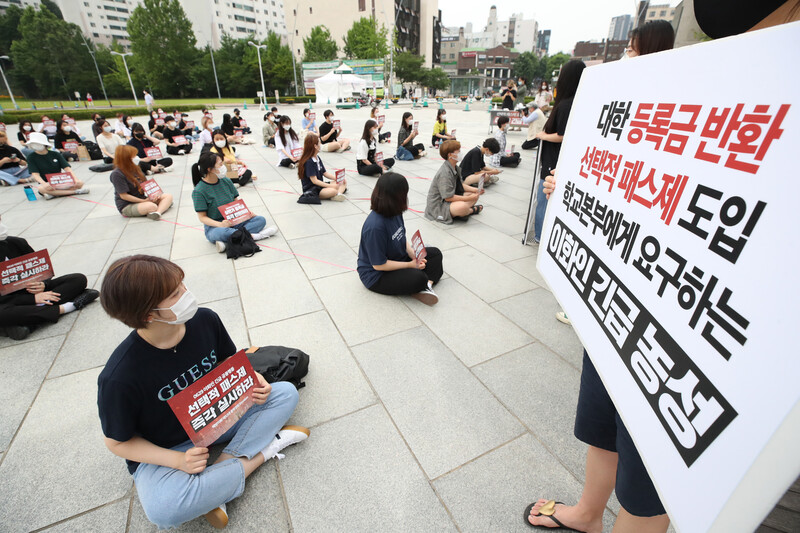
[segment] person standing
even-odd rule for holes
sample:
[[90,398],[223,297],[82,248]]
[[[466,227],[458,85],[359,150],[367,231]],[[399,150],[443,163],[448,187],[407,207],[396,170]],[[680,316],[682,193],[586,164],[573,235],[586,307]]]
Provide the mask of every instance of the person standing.
[[149,91],[145,89],[146,90],[143,90],[144,97],[148,112],[152,112],[153,110],[154,99],[153,98]]
[[94,107],[93,98],[91,94],[87,92],[86,97],[86,101],[89,107]]
[[502,108],[504,109],[513,110],[517,99],[516,83],[512,80],[508,80],[507,87],[504,88],[501,93],[501,97],[503,98]]
[[535,94],[535,102],[539,108],[545,113],[549,112],[552,108],[550,104],[553,100],[553,95],[551,91],[547,82],[543,80],[540,85],[539,89]]

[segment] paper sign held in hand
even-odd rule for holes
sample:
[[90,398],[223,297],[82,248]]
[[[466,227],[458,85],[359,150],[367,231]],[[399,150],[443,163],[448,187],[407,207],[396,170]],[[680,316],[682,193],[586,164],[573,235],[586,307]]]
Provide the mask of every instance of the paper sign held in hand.
[[75,124],[75,119],[73,118],[67,118],[66,121],[68,124],[73,125]]
[[377,123],[379,127],[382,127],[385,123],[385,115],[379,115],[375,118],[377,118]]
[[164,193],[160,187],[154,179],[150,179],[142,183],[142,187],[143,193],[146,197],[151,198],[159,197]]
[[159,118],[163,120],[164,119],[168,116],[167,115],[165,112],[162,112],[158,113]]
[[75,186],[75,182],[74,178],[71,173],[67,172],[59,173],[47,174],[45,176],[47,181],[54,189],[59,190],[71,189]]
[[298,159],[302,156],[303,150],[302,148],[296,148],[291,151],[291,154],[292,158]]
[[160,148],[156,147],[149,147],[144,149],[146,156],[146,157],[151,158],[160,159],[163,157]]
[[53,277],[53,269],[47,249],[11,259],[0,263],[0,295],[3,296],[24,288],[27,283],[34,281],[39,281],[49,279]]
[[195,125],[194,121],[190,120],[189,120],[185,122],[185,127],[188,129],[194,129]]
[[6,125],[4,123],[0,122],[0,131],[5,132],[6,130]]
[[335,171],[336,184],[341,184],[345,179],[345,169],[340,169]]
[[417,121],[416,120],[413,124],[413,131],[414,133],[418,133],[419,122]]
[[46,128],[51,127],[55,127],[56,125],[55,121],[54,121],[51,119],[45,119],[42,124]]
[[451,133],[451,136],[455,138],[456,136],[456,129],[452,129],[450,135]]
[[234,134],[235,138],[240,139],[244,138],[243,137],[243,131],[241,128],[237,128],[236,130],[235,128]]
[[376,152],[375,157],[375,164],[380,165],[382,165],[384,160],[384,157],[382,152]]
[[162,118],[159,118],[155,119],[155,125],[158,126],[164,126],[165,124],[165,120]]
[[316,114],[312,112],[310,113],[309,114],[308,119],[310,123],[315,121],[316,115]]
[[243,163],[242,162],[239,166],[237,173],[237,176],[240,177],[247,171],[247,168],[245,164]]
[[423,242],[421,238],[420,232],[418,229],[412,236],[411,244],[415,254],[415,258],[418,263],[427,257],[427,252]]
[[63,148],[68,151],[73,153],[77,153],[79,143],[76,141],[66,141],[61,144],[63,144]]
[[486,173],[482,173],[478,183],[478,187],[479,193],[483,191],[485,183]]
[[340,120],[333,120],[332,123],[333,123],[333,127],[338,130],[341,130],[341,124]]
[[185,136],[181,135],[177,135],[177,136],[172,137],[172,142],[177,145],[183,145],[188,144]]
[[243,199],[237,199],[237,200],[219,207],[219,210],[225,220],[230,221],[232,225],[236,225],[248,220],[254,216],[252,212],[247,207]]
[[206,447],[213,443],[234,425],[247,411],[253,404],[253,390],[259,387],[260,383],[244,351],[240,350],[233,356],[225,360],[207,374],[176,395],[169,399],[168,403],[192,442],[197,447]]
[[213,119],[213,114],[209,112],[210,113],[205,113],[204,116],[205,117],[212,119]]
[[240,119],[240,127],[245,128],[247,127],[247,121],[244,119]]

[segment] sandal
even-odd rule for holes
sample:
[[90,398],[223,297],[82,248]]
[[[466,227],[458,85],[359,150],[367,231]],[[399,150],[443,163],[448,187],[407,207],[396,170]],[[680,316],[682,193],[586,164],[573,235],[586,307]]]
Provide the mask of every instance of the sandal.
[[524,522],[530,527],[535,529],[548,530],[558,529],[569,532],[584,533],[577,530],[573,529],[566,526],[559,520],[555,516],[555,505],[558,504],[565,505],[564,503],[550,500],[539,509],[539,513],[533,516],[546,516],[552,520],[557,526],[555,529],[547,526],[537,525],[531,524],[528,518],[530,515],[532,509],[537,502],[531,503],[525,510],[523,518]]
[[483,205],[482,204],[478,204],[471,207],[472,210],[471,215],[475,215],[480,213],[483,209]]

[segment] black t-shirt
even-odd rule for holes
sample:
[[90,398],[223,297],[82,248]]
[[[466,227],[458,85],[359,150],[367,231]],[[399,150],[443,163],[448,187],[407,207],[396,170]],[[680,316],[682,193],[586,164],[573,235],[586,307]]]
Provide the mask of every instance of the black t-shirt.
[[312,175],[316,175],[316,178],[320,181],[324,181],[324,175],[326,169],[321,159],[317,158],[317,162],[312,159],[307,160],[304,167],[304,176],[301,180],[302,187],[304,193],[308,191],[315,190],[319,191],[321,188],[313,183],[308,177]]
[[18,131],[17,135],[18,139],[21,143],[26,143],[28,142],[28,138],[31,132]]
[[138,153],[137,154],[139,158],[146,158],[145,148],[154,147],[153,143],[148,138],[138,139],[134,137],[129,140],[127,144],[136,148]]
[[155,131],[157,131],[161,133],[163,133],[164,129],[165,129],[165,125],[156,125],[155,121],[156,119],[151,118],[148,123],[149,131],[153,133],[155,127]]
[[79,144],[83,144],[80,138],[73,130],[68,133],[64,133],[61,129],[56,133],[54,141],[54,145],[57,150],[64,149],[63,142],[76,142]]
[[234,128],[239,128],[241,123],[241,118],[236,116],[233,116],[231,120]]
[[462,179],[466,179],[467,177],[480,171],[485,167],[482,151],[480,146],[476,146],[467,153],[461,162],[460,165]]
[[[552,110],[552,114],[544,128],[544,133],[556,133],[562,137],[565,133],[571,109],[573,102],[573,98],[568,98],[563,100]],[[541,159],[542,167],[540,179],[545,179],[556,166],[559,158],[561,143],[557,143],[542,141],[541,146]]]
[[322,145],[325,144],[336,141],[338,135],[338,131],[334,131],[334,133],[326,140],[322,140],[333,128],[333,124],[326,121],[321,123],[318,129]]
[[184,136],[184,132],[179,129],[177,125],[175,129],[171,129],[167,127],[162,132],[165,139],[172,143],[173,141],[173,137],[178,136]]
[[15,167],[19,166],[20,161],[25,161],[25,158],[20,151],[16,148],[7,144],[3,145],[0,145],[0,159],[8,157],[16,156],[17,159],[13,161],[0,166],[0,169]]
[[[98,407],[102,430],[106,437],[123,443],[137,435],[158,446],[171,448],[188,440],[188,436],[166,401],[199,379],[237,351],[234,344],[217,314],[207,308],[200,308],[194,317],[186,323],[186,335],[174,349],[159,349],[146,342],[134,331],[115,349],[98,378]],[[127,460],[129,472],[134,473],[139,463]]]
[[514,109],[514,100],[512,100],[512,94],[515,99],[517,95],[516,90],[506,88],[503,93],[504,97],[503,102],[503,109]]
[[221,129],[226,135],[233,136],[234,134],[234,127],[232,123],[223,123],[221,127]]
[[128,194],[137,198],[145,199],[146,197],[141,191],[128,180],[122,170],[118,169],[114,169],[110,175],[110,179],[115,191],[115,202],[117,209],[121,212],[127,206],[132,203],[121,198],[120,199],[120,194]]

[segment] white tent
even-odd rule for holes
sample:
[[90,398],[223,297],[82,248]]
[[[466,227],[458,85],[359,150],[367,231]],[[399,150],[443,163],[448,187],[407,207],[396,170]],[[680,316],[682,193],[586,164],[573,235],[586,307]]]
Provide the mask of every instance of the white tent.
[[366,83],[363,79],[356,76],[351,73],[338,73],[347,70],[352,71],[347,65],[342,65],[332,72],[314,80],[316,99],[315,103],[320,104],[336,104],[342,98],[350,97],[354,94],[359,94],[365,91],[366,87]]

